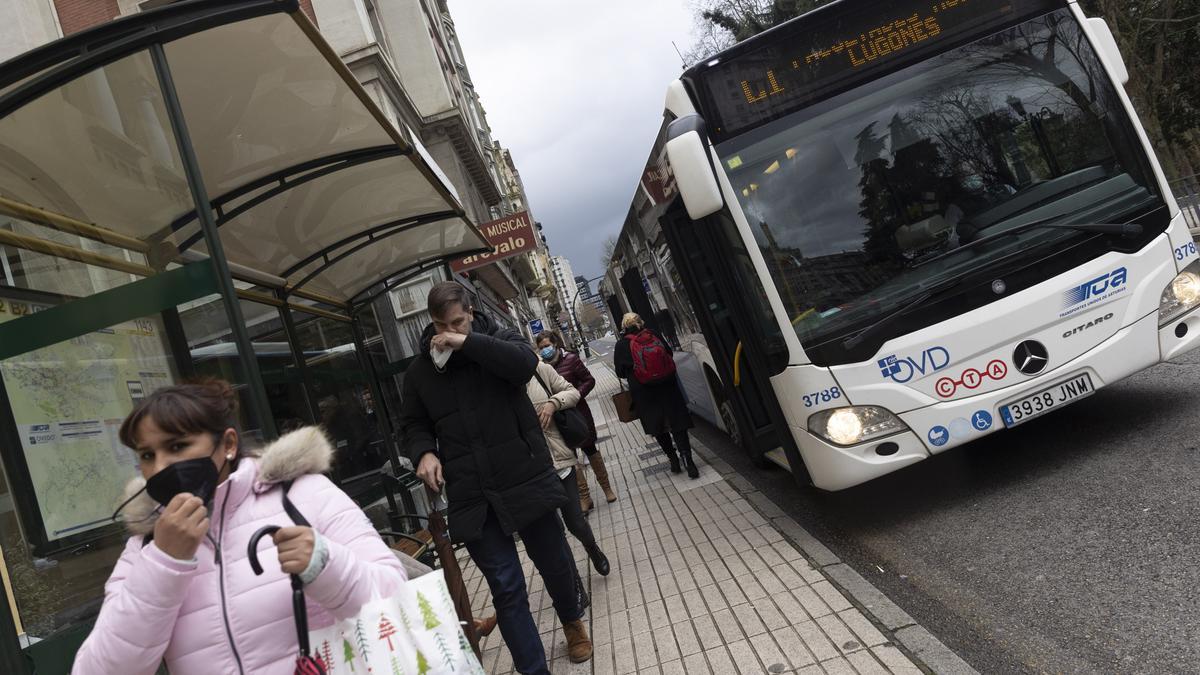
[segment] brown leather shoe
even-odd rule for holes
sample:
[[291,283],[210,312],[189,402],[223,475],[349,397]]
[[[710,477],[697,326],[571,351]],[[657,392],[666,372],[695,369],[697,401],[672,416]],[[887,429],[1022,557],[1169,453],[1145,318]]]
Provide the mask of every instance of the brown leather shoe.
[[593,652],[592,642],[582,619],[562,624],[568,647],[568,656],[571,662],[576,663],[586,662],[592,658]]
[[497,616],[494,614],[481,619],[474,619],[474,625],[477,635],[481,638],[490,635],[496,627],[497,623]]

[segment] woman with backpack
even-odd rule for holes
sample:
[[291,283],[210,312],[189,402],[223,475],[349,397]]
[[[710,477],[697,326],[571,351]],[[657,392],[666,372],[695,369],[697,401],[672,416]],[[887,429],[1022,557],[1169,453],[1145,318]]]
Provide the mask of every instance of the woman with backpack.
[[[565,350],[560,336],[555,331],[546,331],[537,335],[535,339],[540,357],[552,366],[560,375],[574,386],[580,392],[580,400],[576,407],[588,424],[589,437],[580,448],[584,452],[608,503],[616,502],[617,496],[612,488],[604,460],[597,447],[597,433],[593,417],[585,399],[595,385],[595,380],[588,368],[576,353]],[[592,507],[586,473],[580,469],[576,469],[582,511],[586,514]]]
[[[326,477],[334,450],[319,427],[305,427],[287,434],[258,451],[243,447],[237,423],[237,397],[228,382],[213,381],[160,388],[136,406],[120,427],[120,442],[133,449],[142,477],[130,484],[131,497],[121,511],[132,535],[105,586],[105,599],[92,632],[76,654],[73,674],[154,673],[164,661],[171,675],[194,673],[291,674],[297,669],[298,638],[293,627],[293,594],[289,575],[298,575],[303,582],[310,628],[316,629],[355,615],[366,602],[395,593],[407,581],[402,565],[354,502]],[[268,562],[261,577],[254,574],[247,556],[251,536],[265,525],[284,526],[261,547],[259,558]],[[285,496],[311,527],[295,526],[284,508]]]
[[622,320],[622,339],[618,341],[614,349],[614,369],[618,377],[628,380],[634,407],[645,433],[654,437],[661,445],[670,462],[671,472],[678,473],[685,469],[691,479],[700,476],[693,460],[688,431],[692,426],[692,421],[675,369],[672,351],[660,334],[644,327],[643,319],[636,313],[626,313]]

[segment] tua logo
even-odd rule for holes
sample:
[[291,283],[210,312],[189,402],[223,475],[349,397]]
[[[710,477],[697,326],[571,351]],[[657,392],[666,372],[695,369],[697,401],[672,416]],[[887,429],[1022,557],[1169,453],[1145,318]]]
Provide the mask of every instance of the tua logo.
[[882,376],[898,383],[904,383],[908,382],[918,375],[923,375],[943,369],[950,363],[950,356],[948,350],[939,346],[924,349],[919,358],[890,355],[878,361]]
[[1085,302],[1094,298],[1098,298],[1125,285],[1127,281],[1127,271],[1125,267],[1121,267],[1110,272],[1064,292],[1064,307],[1070,307]]

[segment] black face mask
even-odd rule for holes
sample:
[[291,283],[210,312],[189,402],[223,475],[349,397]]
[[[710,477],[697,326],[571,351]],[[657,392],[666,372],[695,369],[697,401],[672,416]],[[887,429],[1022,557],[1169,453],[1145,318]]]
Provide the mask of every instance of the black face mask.
[[185,492],[200,498],[207,507],[215,492],[219,478],[219,471],[210,456],[174,462],[148,479],[144,488],[150,497],[164,507],[177,495]]
[[224,469],[225,463],[218,469],[209,456],[179,461],[169,465],[148,479],[142,489],[125,501],[111,517],[115,520],[122,510],[143,491],[163,507],[167,506],[176,495],[186,492],[199,497],[208,508],[218,485],[220,472]]

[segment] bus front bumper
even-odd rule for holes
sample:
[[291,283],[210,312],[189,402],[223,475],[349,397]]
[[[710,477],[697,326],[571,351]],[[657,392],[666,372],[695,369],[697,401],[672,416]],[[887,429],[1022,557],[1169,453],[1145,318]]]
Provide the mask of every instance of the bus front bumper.
[[[789,416],[789,424],[814,485],[819,488],[834,491],[854,486],[918,462],[930,456],[972,441],[1006,427],[999,408],[1031,394],[1087,374],[1095,391],[1155,364],[1178,356],[1200,345],[1200,308],[1159,329],[1157,311],[1122,329],[1080,356],[1052,370],[1014,385],[976,396],[929,405],[897,414],[908,427],[907,431],[848,447],[837,446],[807,431],[807,420]],[[855,404],[871,404],[855,400]],[[1054,414],[1056,407],[1045,414]]]

